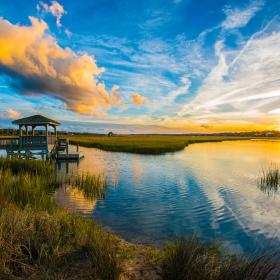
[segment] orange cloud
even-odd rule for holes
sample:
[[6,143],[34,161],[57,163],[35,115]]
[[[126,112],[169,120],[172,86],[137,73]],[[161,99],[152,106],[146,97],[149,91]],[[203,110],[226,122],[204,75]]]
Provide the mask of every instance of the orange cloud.
[[16,119],[20,117],[21,115],[22,114],[10,108],[9,107],[6,111],[6,113],[2,114],[0,114],[0,119]]
[[104,71],[104,68],[99,68],[96,64],[95,60],[88,54],[77,54],[69,48],[61,48],[58,44],[53,36],[49,34],[46,22],[30,16],[31,26],[26,26],[14,25],[0,17],[0,73],[10,76],[12,80],[11,86],[15,88],[21,94],[37,96],[41,94],[45,94],[63,101],[66,105],[67,109],[81,114],[94,115],[104,114],[104,112],[112,106],[120,106],[120,97],[117,91],[117,87],[113,87],[109,93],[106,89],[104,84],[97,81],[98,76]]
[[134,93],[133,93],[131,97],[132,97],[133,104],[136,106],[140,106],[148,103],[148,99],[144,96],[140,95],[140,94],[136,92]]

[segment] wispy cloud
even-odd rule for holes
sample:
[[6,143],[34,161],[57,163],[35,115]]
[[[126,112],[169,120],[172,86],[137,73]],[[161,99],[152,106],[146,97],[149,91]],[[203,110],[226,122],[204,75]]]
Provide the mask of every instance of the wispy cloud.
[[274,112],[277,108],[280,101],[280,81],[279,77],[280,69],[280,51],[278,47],[280,43],[280,36],[279,23],[278,19],[275,19],[262,30],[253,35],[242,48],[235,50],[227,49],[223,41],[216,42],[216,54],[218,61],[216,65],[208,75],[194,100],[188,104],[186,104],[179,114],[181,116],[187,116],[191,119],[201,120],[205,119],[212,120],[228,120],[240,122],[244,120],[258,121],[262,121],[269,112]]
[[232,29],[239,28],[246,26],[248,23],[262,7],[265,3],[262,1],[253,1],[248,7],[242,8],[234,8],[227,6],[224,10],[226,17],[226,18],[222,24],[222,28],[226,30]]
[[56,1],[52,1],[50,6],[42,1],[40,1],[38,5],[37,3],[37,9],[38,11],[43,10],[46,12],[50,13],[54,16],[56,17],[56,23],[58,27],[61,27],[61,19],[62,17],[66,12],[61,4]]

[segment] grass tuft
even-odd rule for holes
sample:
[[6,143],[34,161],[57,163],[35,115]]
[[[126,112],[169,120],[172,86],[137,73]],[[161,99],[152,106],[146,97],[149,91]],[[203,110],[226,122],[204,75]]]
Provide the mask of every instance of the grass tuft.
[[106,178],[102,175],[94,175],[87,173],[85,174],[79,174],[75,175],[73,174],[71,175],[66,177],[65,182],[67,184],[78,189],[78,190],[82,191],[86,198],[95,199],[100,199],[104,198],[107,187],[107,183]]
[[278,166],[274,164],[271,164],[270,166],[265,169],[263,169],[257,180],[257,184],[260,190],[269,195],[275,193],[279,190],[280,184],[280,170]]
[[226,280],[275,280],[280,278],[280,256],[279,252],[275,253],[267,254],[249,259],[234,255],[224,254],[218,244],[214,243],[208,245],[204,244],[195,237],[190,238],[192,239],[182,239],[175,242],[167,244],[164,250],[164,255],[162,265],[163,280]]

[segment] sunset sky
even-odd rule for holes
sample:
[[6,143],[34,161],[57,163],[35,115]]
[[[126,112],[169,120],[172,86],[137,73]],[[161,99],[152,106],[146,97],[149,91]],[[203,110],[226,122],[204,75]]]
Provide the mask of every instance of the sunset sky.
[[280,1],[275,0],[257,1],[187,0],[96,0],[22,1],[1,0],[0,5],[0,127],[9,127],[12,119],[35,114],[42,114],[60,121],[64,124],[64,129],[97,132],[106,132],[110,130],[123,133],[206,132],[266,130],[280,130]]

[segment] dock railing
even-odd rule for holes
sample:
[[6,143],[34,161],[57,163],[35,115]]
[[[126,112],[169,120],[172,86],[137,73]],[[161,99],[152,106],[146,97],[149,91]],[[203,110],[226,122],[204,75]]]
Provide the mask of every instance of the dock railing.
[[0,136],[0,149],[8,149],[15,148],[19,147],[19,137],[13,136]]

